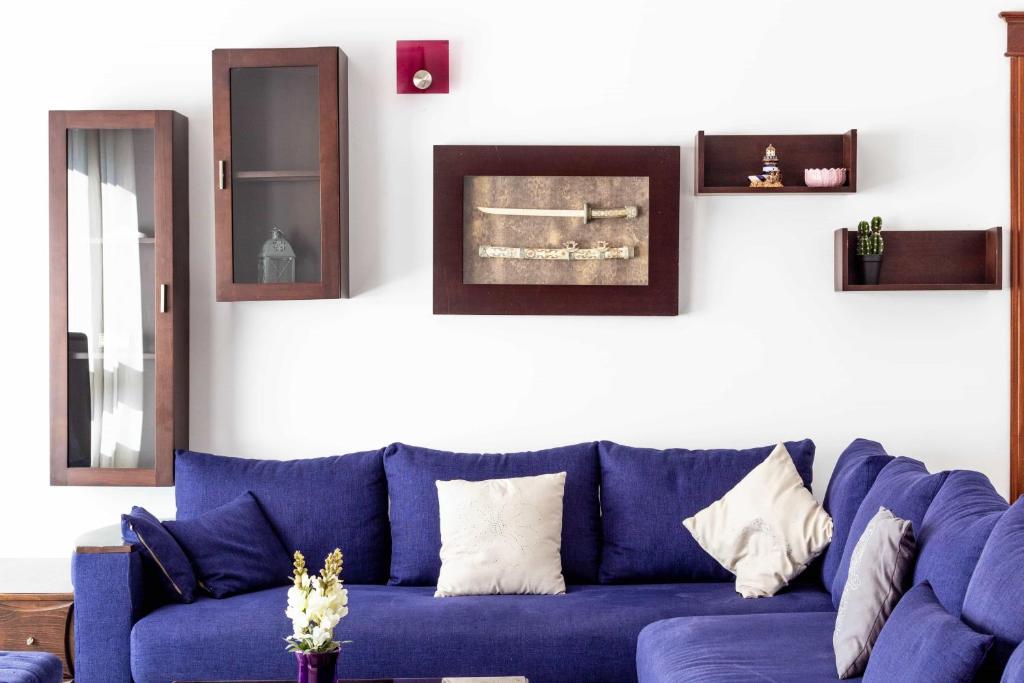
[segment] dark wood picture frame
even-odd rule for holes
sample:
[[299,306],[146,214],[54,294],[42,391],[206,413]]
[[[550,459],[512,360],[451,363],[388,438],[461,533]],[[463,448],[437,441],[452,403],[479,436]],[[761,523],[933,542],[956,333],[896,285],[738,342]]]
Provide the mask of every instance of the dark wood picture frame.
[[[216,289],[216,301],[283,300],[339,298],[348,297],[348,212],[347,57],[338,47],[314,47],[308,48],[240,49],[216,49],[212,58]],[[234,281],[232,149],[231,70],[237,68],[296,67],[309,66],[318,67],[320,208],[320,281],[272,284],[240,283]],[[224,183],[220,181],[222,161],[224,168]]]
[[[172,486],[174,450],[188,447],[188,314],[189,292],[188,254],[189,248],[188,119],[175,111],[102,110],[98,111],[51,111],[49,115],[50,259],[50,485]],[[152,129],[154,134],[154,231],[155,237],[154,296],[160,298],[161,284],[166,287],[166,312],[155,314],[155,460],[153,468],[106,468],[68,467],[68,290],[67,139],[68,129],[99,129]],[[155,301],[153,311],[160,311],[159,303]]]
[[[433,313],[440,314],[596,315],[678,315],[680,163],[679,146],[460,146],[440,145],[434,147],[434,260]],[[650,205],[649,224],[650,257],[647,286],[589,285],[517,285],[465,284],[463,272],[464,209],[464,178],[468,176],[600,176],[649,178]]]

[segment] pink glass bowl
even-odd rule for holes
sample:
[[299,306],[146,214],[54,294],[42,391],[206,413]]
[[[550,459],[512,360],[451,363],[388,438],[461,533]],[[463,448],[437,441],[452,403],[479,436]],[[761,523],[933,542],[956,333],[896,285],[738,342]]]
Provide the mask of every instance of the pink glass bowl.
[[820,169],[805,169],[804,173],[806,186],[811,187],[838,187],[845,184],[847,176],[847,169],[843,168],[824,168]]

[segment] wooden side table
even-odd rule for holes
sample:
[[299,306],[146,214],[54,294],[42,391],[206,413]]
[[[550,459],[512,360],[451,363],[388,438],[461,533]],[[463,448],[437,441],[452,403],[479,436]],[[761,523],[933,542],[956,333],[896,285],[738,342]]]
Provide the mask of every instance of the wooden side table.
[[57,655],[63,661],[65,679],[73,678],[74,637],[73,632],[73,593],[70,580],[70,559],[0,559],[0,650],[47,652]]

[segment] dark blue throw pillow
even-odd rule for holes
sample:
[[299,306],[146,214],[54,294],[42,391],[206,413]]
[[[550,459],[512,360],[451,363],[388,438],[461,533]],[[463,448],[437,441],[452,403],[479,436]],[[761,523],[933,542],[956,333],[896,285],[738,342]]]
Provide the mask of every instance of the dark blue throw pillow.
[[188,555],[198,577],[200,586],[216,599],[236,594],[285,584],[290,581],[291,555],[277,536],[252,493],[247,492],[230,502],[191,519],[165,522],[164,525]]
[[[599,577],[600,583],[645,583],[691,581],[728,581],[735,577],[702,549],[681,522],[716,501],[729,491],[774,450],[774,445],[742,450],[723,449],[705,450],[636,448],[603,441],[598,444],[601,469],[601,519],[604,543]],[[815,447],[811,439],[784,443],[805,485],[811,487]]]
[[186,554],[178,543],[157,518],[142,507],[134,506],[129,514],[122,515],[122,533],[126,541],[141,547],[144,557],[158,568],[161,580],[166,586],[168,595],[183,603],[193,603],[196,586],[195,574]]
[[978,633],[942,608],[929,583],[925,582],[913,588],[902,597],[882,629],[872,650],[863,679],[865,683],[876,682],[927,683],[973,681],[995,639],[991,636]]

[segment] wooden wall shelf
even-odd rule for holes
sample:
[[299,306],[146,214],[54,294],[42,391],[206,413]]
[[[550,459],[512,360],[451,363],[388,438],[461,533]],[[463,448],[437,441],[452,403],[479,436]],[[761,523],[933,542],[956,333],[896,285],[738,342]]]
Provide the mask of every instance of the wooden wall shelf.
[[1002,248],[1001,227],[995,227],[985,230],[965,230],[883,231],[885,247],[878,285],[863,284],[859,260],[856,254],[856,232],[844,228],[835,231],[835,291],[957,290],[997,290],[1002,288]]
[[[695,162],[695,190],[697,194],[731,194],[850,193],[856,191],[857,163],[857,133],[855,128],[841,134],[787,135],[706,135],[703,130],[697,132]],[[750,188],[747,176],[760,173],[762,156],[768,144],[774,145],[777,150],[784,188]],[[848,170],[846,184],[839,187],[821,188],[807,187],[804,183],[804,171],[808,168],[844,168]]]

